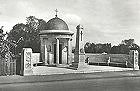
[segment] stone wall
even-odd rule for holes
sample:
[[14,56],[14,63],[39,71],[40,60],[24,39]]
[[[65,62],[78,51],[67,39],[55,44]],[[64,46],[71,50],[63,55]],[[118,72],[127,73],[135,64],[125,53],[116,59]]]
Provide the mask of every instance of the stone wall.
[[23,48],[22,52],[21,53],[21,64],[20,75],[24,75],[22,76],[27,75],[33,75],[33,65],[39,63],[40,59],[40,53],[33,53],[31,48]]
[[139,69],[138,62],[139,62],[138,59],[138,51],[136,50],[131,50],[129,54],[86,54],[86,58],[89,57],[89,61],[87,61],[91,64],[101,64],[108,65],[108,61],[109,62],[111,66],[115,66],[128,67],[134,68],[134,70],[138,70]]
[[110,61],[113,62],[124,63],[124,62],[129,60],[129,55],[125,54],[86,54],[86,57],[89,57],[89,62],[107,62],[109,59],[110,56]]
[[32,64],[35,64],[40,62],[40,53],[32,53]]
[[[132,50],[129,55],[125,54],[85,54],[87,59],[88,56],[89,58],[89,62],[92,63],[100,63],[105,62],[103,63],[108,63],[108,61],[111,62],[125,64],[127,61],[127,64],[131,64],[130,66],[135,70],[139,70],[138,59],[138,51],[134,50]],[[33,75],[33,64],[39,63],[40,61],[40,53],[33,53],[31,48],[23,48],[23,50],[21,54],[21,65],[20,74],[23,75]],[[71,59],[74,61],[74,53]],[[51,56],[50,58],[52,58],[53,55],[48,55]]]
[[[114,63],[115,64],[116,63],[121,65],[122,62],[123,65],[121,66],[125,66],[127,60],[127,67],[129,67],[133,68],[134,66],[134,57],[133,59],[134,53],[132,52],[129,53],[131,54],[95,54],[87,53],[85,54],[86,58],[89,57],[89,63],[93,64],[96,63],[104,63],[106,66],[110,56],[110,62]],[[72,60],[74,60],[74,54],[72,54]],[[136,60],[136,57],[135,58]]]

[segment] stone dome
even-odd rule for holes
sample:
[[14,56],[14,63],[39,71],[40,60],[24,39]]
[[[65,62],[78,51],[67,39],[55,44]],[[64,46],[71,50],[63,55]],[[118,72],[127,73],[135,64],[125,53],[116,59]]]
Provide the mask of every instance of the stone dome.
[[69,30],[68,26],[65,21],[64,21],[56,16],[56,17],[49,20],[46,25],[46,30]]

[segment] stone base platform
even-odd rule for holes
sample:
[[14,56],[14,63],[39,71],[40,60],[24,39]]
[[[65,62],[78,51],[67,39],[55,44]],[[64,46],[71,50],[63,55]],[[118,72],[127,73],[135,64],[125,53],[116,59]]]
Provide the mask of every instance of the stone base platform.
[[88,68],[88,67],[87,63],[83,62],[75,63],[74,61],[70,67],[71,67],[71,68],[79,70]]
[[92,66],[94,65],[90,66],[92,65],[87,65],[87,67],[83,69],[75,70],[68,67],[64,68],[66,67],[54,67],[42,66],[38,66],[33,68],[33,75],[48,75],[59,74],[63,74],[78,73],[90,73],[99,72],[103,72],[118,71],[129,71],[134,69],[132,68],[123,68],[117,67],[103,66]]

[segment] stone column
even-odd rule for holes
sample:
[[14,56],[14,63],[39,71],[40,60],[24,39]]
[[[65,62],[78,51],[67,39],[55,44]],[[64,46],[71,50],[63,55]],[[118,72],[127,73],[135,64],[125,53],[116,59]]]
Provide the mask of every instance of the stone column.
[[56,38],[56,63],[59,64],[59,40],[60,39]]
[[44,48],[44,43],[42,42],[44,42],[42,37],[40,38],[41,42],[41,61],[44,62],[45,62],[45,57],[44,50],[45,46]]
[[70,37],[67,41],[67,64],[69,64],[71,60],[71,44]]
[[44,55],[45,53],[44,57],[45,56],[44,60],[45,58],[44,62],[45,60],[45,65],[48,65],[48,58],[47,47],[45,43],[44,50]]

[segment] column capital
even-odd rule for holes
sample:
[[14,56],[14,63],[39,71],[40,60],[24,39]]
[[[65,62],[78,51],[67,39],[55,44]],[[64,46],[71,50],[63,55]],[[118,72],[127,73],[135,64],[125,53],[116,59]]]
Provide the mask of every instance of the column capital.
[[72,41],[72,38],[65,38],[69,41]]
[[61,38],[54,38],[59,40]]

